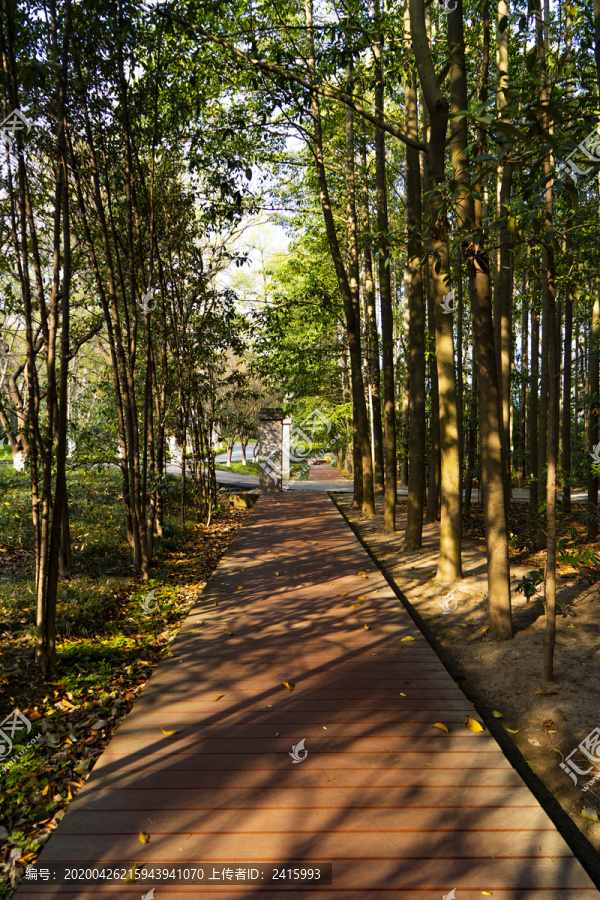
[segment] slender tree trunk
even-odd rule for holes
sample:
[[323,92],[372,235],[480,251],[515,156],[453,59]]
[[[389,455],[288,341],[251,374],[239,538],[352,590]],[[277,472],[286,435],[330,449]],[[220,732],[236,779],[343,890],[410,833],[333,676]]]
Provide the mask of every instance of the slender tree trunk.
[[429,221],[433,245],[430,260],[434,290],[434,311],[436,334],[436,355],[440,409],[441,481],[442,491],[440,533],[440,552],[436,579],[443,583],[459,580],[462,576],[461,557],[460,482],[455,369],[452,324],[452,318],[445,313],[442,305],[444,297],[449,292],[449,268],[447,234],[447,223],[443,209],[441,187],[444,180],[444,164],[449,107],[448,101],[441,93],[432,60],[425,25],[424,0],[410,0],[410,17],[413,48],[422,91],[429,111],[431,132],[428,147],[428,164],[433,187],[429,202]]
[[537,511],[537,492],[538,456],[538,421],[539,399],[539,385],[540,321],[538,303],[535,288],[536,282],[532,272],[531,276],[534,287],[531,311],[531,366],[529,398],[529,417],[528,430],[529,438],[528,469],[530,480],[530,487],[529,504],[531,509]]
[[350,359],[351,381],[358,446],[362,462],[364,495],[362,502],[362,514],[371,518],[374,514],[373,471],[362,369],[360,346],[360,324],[356,319],[348,275],[342,258],[331,204],[324,160],[320,105],[316,89],[317,80],[316,76],[313,25],[312,0],[305,0],[305,11],[307,31],[309,76],[311,85],[311,110],[314,133],[314,143],[312,147],[315,161],[320,198],[328,241],[337,276],[344,307]]
[[521,317],[521,380],[520,403],[520,421],[519,438],[520,472],[519,483],[521,488],[525,486],[528,469],[528,462],[526,449],[527,439],[526,423],[527,419],[527,389],[528,367],[529,312],[526,298],[527,288],[527,283],[524,278]]
[[550,331],[549,312],[550,298],[544,257],[542,253],[541,277],[542,297],[542,321],[540,399],[539,431],[538,440],[537,502],[538,518],[537,540],[536,545],[538,550],[544,550],[547,544],[546,523],[547,518],[544,509],[547,493],[547,480],[546,476],[548,443],[549,359]]
[[[384,494],[384,457],[381,400],[381,385],[379,355],[379,338],[377,325],[372,254],[370,239],[364,241],[365,293],[367,362],[371,389],[373,442],[374,448],[374,485],[376,494]],[[366,233],[370,234],[371,230],[366,143],[366,135],[363,129],[361,144],[361,158],[363,173],[363,187],[362,191],[363,207],[363,226]]]
[[[410,377],[408,495],[407,522],[403,549],[412,552],[420,549],[422,545],[423,509],[425,493],[425,385],[425,306],[421,265],[422,243],[420,233],[422,229],[421,180],[419,152],[410,147],[406,147],[406,171],[407,251],[407,301],[409,312],[409,337],[408,362]],[[406,72],[405,91],[405,123],[407,135],[416,140],[418,136],[418,120],[416,74],[412,67]],[[410,15],[406,7],[404,18],[406,43],[410,46]],[[435,503],[437,515],[437,488]]]
[[[554,163],[550,148],[544,158],[544,172],[546,180],[545,199],[545,236],[543,246],[543,264],[544,292],[547,298],[548,346],[548,439],[546,492],[547,522],[547,533],[545,579],[545,633],[543,674],[546,682],[553,682],[553,658],[555,641],[556,613],[556,562],[557,540],[556,517],[556,481],[558,418],[558,386],[559,372],[556,315],[555,271],[554,248],[547,235],[553,231],[553,185]],[[546,59],[546,48],[542,33],[542,20],[539,0],[537,0],[537,39],[540,68],[540,95],[542,111],[542,125],[545,136],[550,134],[550,118],[548,113],[549,93],[547,86]],[[546,5],[546,24],[549,28],[549,10]],[[548,147],[550,143],[546,136],[545,142]]]
[[462,243],[469,274],[473,321],[473,336],[478,374],[482,482],[485,521],[490,625],[490,637],[494,640],[504,640],[513,638],[511,614],[510,581],[504,486],[502,475],[501,430],[499,415],[499,399],[490,296],[490,277],[487,255],[484,248],[482,223],[477,221],[468,171],[466,153],[468,140],[466,118],[458,114],[467,108],[467,76],[464,44],[462,0],[458,0],[457,7],[448,17],[448,39],[450,47],[451,121],[452,160],[455,181],[459,188],[457,211],[459,226],[469,235]]
[[[395,531],[395,523],[397,496],[396,473],[396,411],[395,400],[393,310],[392,302],[389,239],[388,205],[386,175],[385,134],[382,127],[377,123],[375,132],[377,203],[377,220],[380,243],[378,252],[381,318],[384,410],[385,442],[384,450],[385,480],[384,531],[388,533]],[[378,123],[383,122],[384,101],[383,40],[381,30],[379,0],[374,0],[376,37],[373,43],[375,70],[375,106]]]

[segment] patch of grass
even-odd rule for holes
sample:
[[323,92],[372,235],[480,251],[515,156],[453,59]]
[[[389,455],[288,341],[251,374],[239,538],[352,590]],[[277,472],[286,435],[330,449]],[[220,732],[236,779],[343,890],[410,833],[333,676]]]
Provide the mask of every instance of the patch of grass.
[[230,467],[225,464],[215,464],[215,471],[232,472],[238,474],[259,476],[259,462],[254,462],[249,459],[246,466],[243,465],[241,461],[233,461]]

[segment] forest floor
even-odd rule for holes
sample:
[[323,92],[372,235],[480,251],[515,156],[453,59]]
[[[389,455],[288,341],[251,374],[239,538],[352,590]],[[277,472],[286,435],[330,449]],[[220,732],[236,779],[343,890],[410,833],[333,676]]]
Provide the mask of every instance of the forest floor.
[[[396,534],[383,534],[383,498],[377,498],[377,517],[367,520],[351,508],[352,494],[333,494],[336,503],[385,573],[396,583],[426,634],[464,692],[491,725],[501,726],[507,738],[515,744],[523,759],[599,852],[600,848],[600,781],[583,790],[600,768],[600,569],[594,565],[600,544],[588,544],[580,509],[559,524],[563,561],[557,567],[557,625],[554,674],[555,682],[547,686],[542,678],[545,613],[542,583],[530,600],[515,590],[521,581],[544,566],[546,553],[533,550],[533,519],[526,503],[512,503],[510,512],[512,599],[514,640],[500,643],[487,641],[488,609],[483,516],[481,505],[474,505],[470,515],[464,517],[462,552],[464,578],[449,588],[435,583],[439,546],[439,523],[424,526],[422,551],[413,554],[402,550],[408,502],[398,502]],[[576,786],[559,764],[576,749],[573,760],[582,772]],[[577,747],[589,735],[587,746],[596,762],[596,768]],[[581,565],[582,557],[593,565]]]

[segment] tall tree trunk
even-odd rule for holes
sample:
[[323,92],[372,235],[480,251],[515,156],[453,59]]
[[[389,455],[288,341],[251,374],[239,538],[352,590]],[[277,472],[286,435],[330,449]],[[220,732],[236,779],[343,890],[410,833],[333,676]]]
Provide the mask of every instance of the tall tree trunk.
[[530,277],[530,282],[533,286],[531,313],[531,370],[529,382],[529,414],[528,431],[529,437],[528,470],[530,479],[529,498],[530,509],[537,511],[538,506],[537,502],[538,446],[539,379],[540,329],[540,320],[537,296],[535,275],[532,270]]
[[[552,240],[553,228],[553,186],[554,164],[551,152],[549,148],[544,159],[544,173],[546,181],[545,196],[545,222],[543,250],[543,265],[544,293],[547,300],[548,358],[548,423],[546,497],[547,535],[545,575],[545,632],[543,674],[546,682],[553,682],[553,658],[555,641],[556,603],[556,562],[557,540],[556,517],[556,481],[558,418],[558,384],[559,374],[556,320],[555,264]],[[542,125],[546,147],[550,145],[550,118],[548,113],[549,91],[547,86],[546,55],[549,49],[543,37],[540,1],[536,0],[537,39],[540,68],[540,96],[542,111]],[[549,9],[546,5],[546,25],[549,33]]]
[[[363,248],[365,275],[365,317],[367,356],[367,363],[371,388],[374,471],[374,486],[376,494],[384,494],[384,458],[381,401],[381,386],[379,352],[379,339],[376,314],[372,253],[370,239],[366,239]],[[363,208],[363,226],[366,233],[370,236],[371,229],[366,142],[366,126],[364,126],[361,143],[361,160],[363,172],[362,204]]]
[[456,399],[456,388],[452,320],[444,311],[442,305],[444,297],[449,292],[449,270],[447,228],[441,189],[444,179],[444,165],[449,107],[448,101],[441,93],[433,64],[425,25],[424,0],[410,0],[410,17],[413,48],[422,91],[429,113],[431,128],[427,162],[433,187],[429,200],[429,225],[433,245],[430,260],[434,290],[434,310],[436,334],[436,356],[440,409],[441,492],[440,552],[436,579],[441,582],[452,582],[462,578],[461,555],[460,490],[461,492]]
[[[408,493],[407,521],[403,549],[410,552],[419,550],[422,545],[423,511],[425,492],[425,397],[425,306],[421,265],[422,242],[420,234],[422,229],[421,186],[419,151],[407,146],[406,154],[407,268],[407,301],[409,312],[409,333],[408,364],[410,375]],[[408,136],[416,140],[418,136],[418,119],[416,73],[411,65],[406,74],[405,87],[405,129]],[[404,22],[406,43],[410,46],[410,15],[407,7],[404,16]],[[437,487],[435,501],[437,516]]]
[[375,76],[375,103],[377,123],[375,130],[377,204],[377,219],[380,244],[378,254],[381,315],[385,446],[384,464],[385,476],[384,532],[389,533],[395,531],[395,522],[397,495],[396,474],[396,413],[395,400],[393,315],[390,264],[388,207],[386,173],[385,134],[382,127],[384,110],[383,40],[381,29],[379,0],[374,0],[375,22],[376,35],[373,45]]
[[464,49],[462,0],[458,0],[456,9],[448,15],[448,39],[450,51],[451,123],[452,161],[455,181],[458,187],[457,210],[459,225],[469,235],[462,243],[469,274],[476,364],[478,369],[482,486],[484,507],[490,624],[490,636],[494,641],[513,638],[511,613],[510,576],[502,467],[499,397],[494,347],[493,324],[490,296],[490,277],[487,255],[483,246],[483,230],[481,222],[476,221],[472,190],[470,186],[466,152],[468,140],[466,118],[458,113],[468,108],[466,63]]
[[344,307],[350,359],[351,381],[357,436],[363,471],[363,482],[364,494],[362,504],[362,514],[371,518],[374,514],[373,471],[366,404],[362,371],[362,364],[360,348],[360,324],[356,319],[348,275],[341,254],[329,193],[323,150],[322,126],[316,76],[312,0],[306,0],[304,5],[307,30],[308,68],[311,87],[311,111],[314,133],[314,142],[312,147],[315,163],[321,203],[328,242],[338,281]]
[[521,319],[521,375],[520,408],[519,451],[520,458],[519,477],[519,484],[521,488],[525,486],[528,469],[528,463],[526,447],[527,439],[527,386],[528,366],[529,312],[526,298],[527,290],[527,281],[524,277],[523,284]]

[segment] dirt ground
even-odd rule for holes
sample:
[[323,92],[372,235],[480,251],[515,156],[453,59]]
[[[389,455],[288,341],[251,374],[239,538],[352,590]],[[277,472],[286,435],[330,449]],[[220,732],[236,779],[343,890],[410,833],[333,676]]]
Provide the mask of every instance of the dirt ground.
[[[450,586],[435,583],[439,544],[439,523],[424,526],[422,551],[414,554],[402,551],[407,501],[399,502],[395,535],[383,534],[383,499],[377,498],[377,518],[367,520],[351,508],[352,494],[334,494],[336,503],[387,575],[391,577],[421,621],[454,677],[497,736],[499,725],[521,754],[523,760],[544,784],[590,843],[600,852],[600,662],[600,570],[559,564],[557,575],[557,612],[554,684],[544,684],[542,675],[545,620],[542,584],[530,601],[514,590],[525,574],[544,565],[545,553],[510,552],[514,640],[500,643],[487,640],[488,611],[484,532],[480,505],[464,523],[462,550],[464,579]],[[591,743],[586,745],[597,761],[595,766],[579,749],[572,758],[582,773],[594,767],[587,775],[577,775],[577,786],[559,764],[590,734]],[[509,528],[515,534],[525,526],[526,504],[512,504]],[[598,782],[582,790],[598,774]]]

